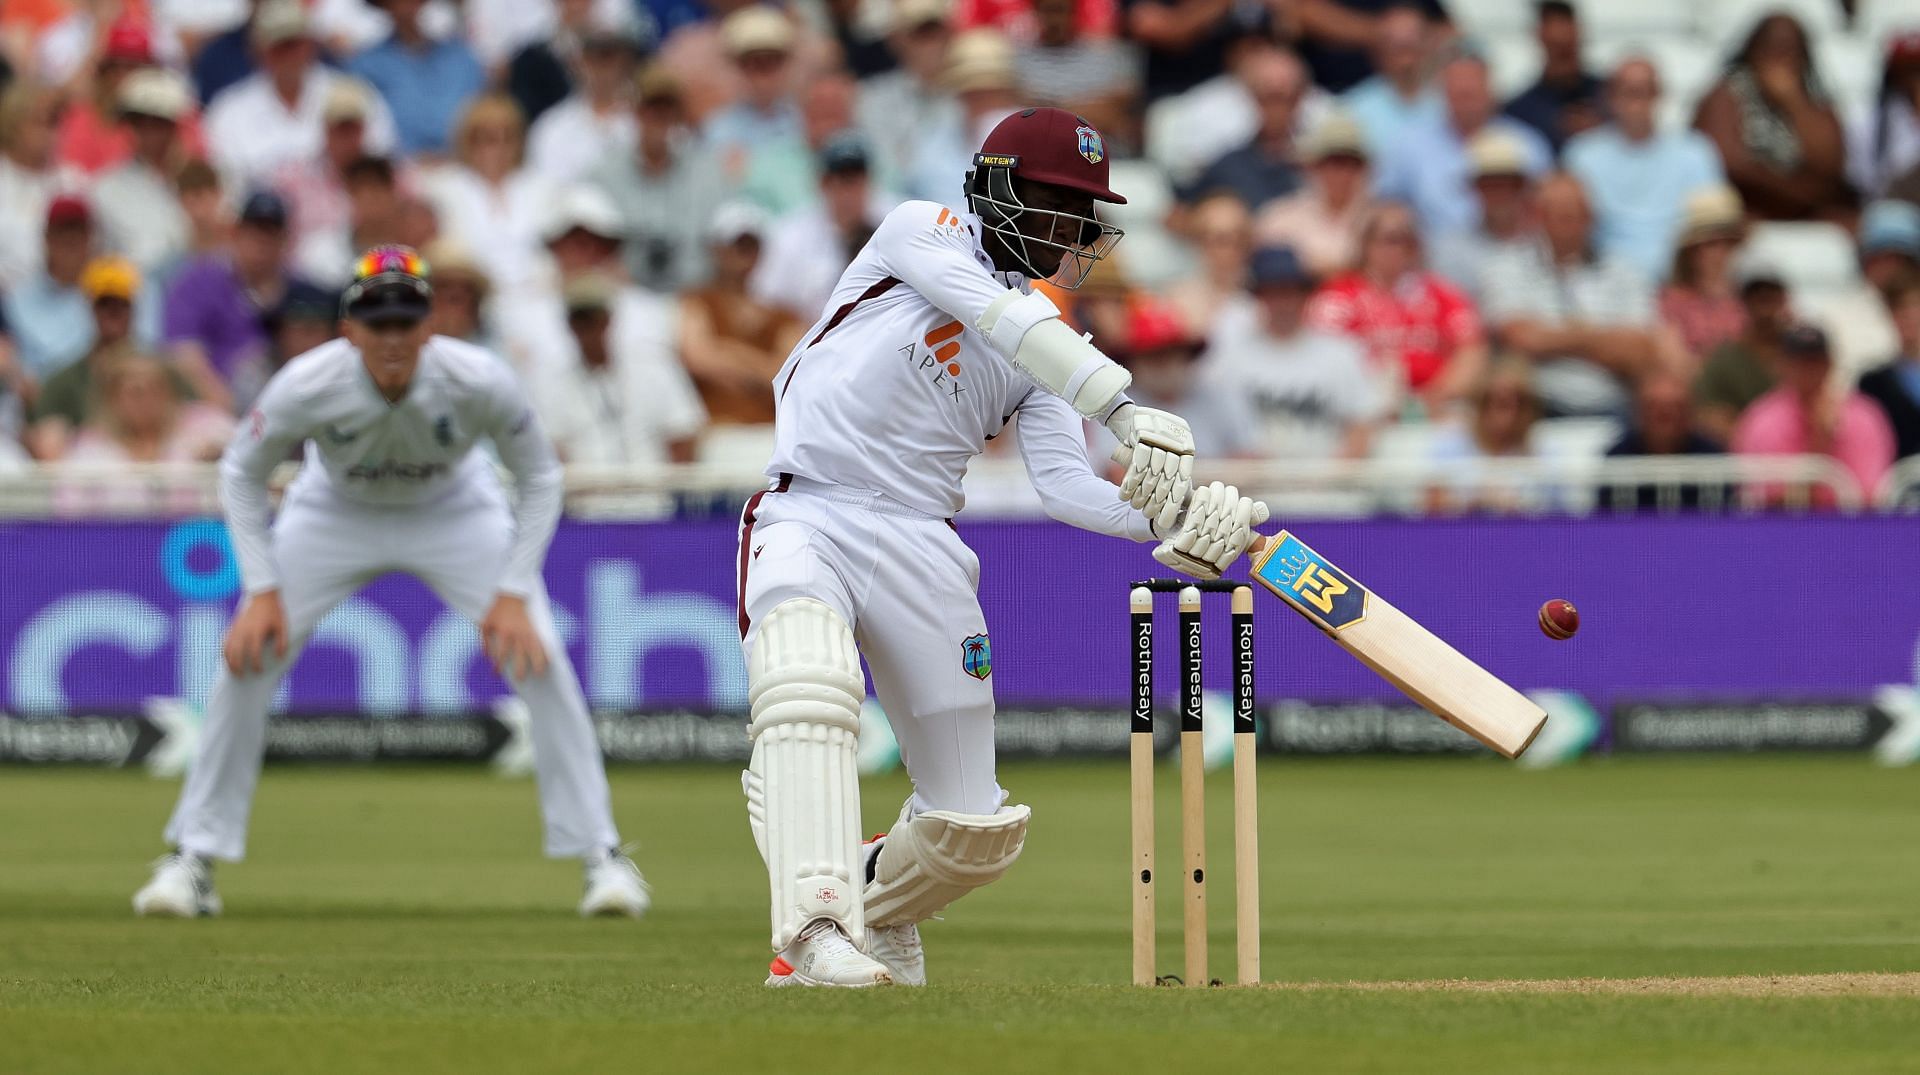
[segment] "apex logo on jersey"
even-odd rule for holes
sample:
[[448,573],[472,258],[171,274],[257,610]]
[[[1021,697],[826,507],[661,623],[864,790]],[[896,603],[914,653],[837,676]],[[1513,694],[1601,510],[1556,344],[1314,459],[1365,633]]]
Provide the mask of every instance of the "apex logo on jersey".
[[1099,164],[1104,158],[1104,147],[1102,137],[1096,129],[1084,124],[1076,128],[1079,153],[1091,164]]
[[964,638],[961,643],[962,667],[967,674],[979,680],[985,680],[991,675],[991,650],[989,637],[985,634],[976,634]]
[[957,319],[938,326],[927,332],[918,344],[909,344],[899,349],[910,364],[930,375],[931,382],[955,401],[965,390],[960,381],[963,369],[958,359],[961,351],[960,337],[964,331],[964,326]]

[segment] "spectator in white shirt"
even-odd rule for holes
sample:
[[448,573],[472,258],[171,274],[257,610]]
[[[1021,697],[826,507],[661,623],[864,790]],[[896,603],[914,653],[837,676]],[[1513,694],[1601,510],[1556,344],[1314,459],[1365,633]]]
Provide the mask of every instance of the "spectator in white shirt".
[[870,174],[870,159],[863,139],[856,132],[846,131],[828,139],[818,156],[820,204],[790,215],[775,225],[764,256],[752,279],[751,290],[758,299],[783,308],[809,321],[818,318],[842,272],[872,235],[889,207],[874,196]]
[[146,67],[131,72],[121,82],[117,96],[119,112],[132,133],[132,155],[124,162],[106,171],[95,182],[94,197],[106,246],[127,255],[146,276],[157,279],[187,252],[190,239],[189,224],[174,187],[185,157],[178,124],[193,108],[191,90],[184,78],[162,67]]
[[1383,419],[1389,402],[1369,368],[1365,352],[1356,340],[1309,327],[1305,315],[1316,279],[1291,249],[1266,246],[1252,254],[1248,281],[1255,301],[1224,315],[1208,347],[1209,374],[1218,382],[1243,394],[1260,420],[1263,457],[1286,460],[1354,459],[1366,456],[1374,431]]
[[50,205],[57,195],[79,191],[84,180],[77,171],[58,164],[54,157],[55,129],[60,110],[60,94],[53,89],[17,84],[0,97],[0,291],[14,287],[33,276],[42,261],[41,235]]
[[490,269],[496,284],[506,290],[529,278],[540,260],[542,231],[554,197],[554,186],[524,164],[525,129],[521,111],[509,96],[490,93],[473,101],[453,135],[455,162],[421,178],[421,188],[439,220],[440,234],[457,242]]
[[[558,456],[569,465],[643,466],[692,461],[705,414],[671,348],[672,332],[619,317],[622,288],[614,278],[592,271],[568,282],[562,293],[567,329],[554,350],[565,362],[530,380],[530,391],[543,427],[553,437]],[[662,301],[657,309],[671,312]]]
[[1687,198],[1699,190],[1725,181],[1717,151],[1705,136],[1694,130],[1659,131],[1655,116],[1661,85],[1654,65],[1643,57],[1632,57],[1616,66],[1604,95],[1612,121],[1574,137],[1564,148],[1565,167],[1582,181],[1595,203],[1597,244],[1603,253],[1624,257],[1651,280],[1662,281],[1669,269]]
[[873,149],[877,174],[891,184],[911,166],[921,142],[930,131],[956,129],[961,121],[960,106],[952,89],[943,78],[953,37],[951,0],[899,0],[893,6],[887,46],[900,65],[896,69],[862,81],[856,109],[858,123]]
[[[320,64],[305,10],[298,0],[265,0],[255,13],[250,34],[259,70],[215,96],[206,111],[205,128],[210,152],[230,189],[247,189],[269,183],[281,166],[317,155],[324,141],[324,111],[333,84],[344,76]],[[380,154],[390,153],[395,143],[395,124],[384,103],[375,98],[369,102],[365,150]]]
[[961,110],[953,124],[923,131],[912,162],[901,179],[903,194],[947,204],[961,195],[961,178],[972,166],[972,157],[993,127],[1023,104],[1018,92],[1013,46],[1003,34],[989,29],[976,29],[957,35],[947,55],[949,61],[942,80],[955,94]]
[[560,296],[568,281],[593,272],[623,280],[622,295],[653,296],[621,278],[620,257],[622,226],[621,216],[603,191],[591,186],[578,185],[562,189],[548,207],[540,235],[546,252],[538,271],[524,276],[514,289],[515,300],[499,309],[499,326],[504,342],[503,352],[525,379],[534,380],[546,370],[566,365],[568,360],[553,353],[553,343],[565,335],[565,318]]
[[628,18],[611,24],[603,24],[582,39],[578,81],[573,94],[541,115],[528,133],[528,165],[551,183],[565,185],[580,179],[606,158],[631,152],[638,134],[633,104],[634,77],[644,39],[638,26]]
[[1181,215],[1198,269],[1167,287],[1166,296],[1180,310],[1185,321],[1206,335],[1213,335],[1216,322],[1224,311],[1247,302],[1243,292],[1249,257],[1254,247],[1250,216],[1246,205],[1232,194],[1224,193],[1207,197]]
[[1518,361],[1494,362],[1474,393],[1472,414],[1466,423],[1443,428],[1429,445],[1429,457],[1443,479],[1427,492],[1427,511],[1434,514],[1463,513],[1513,514],[1545,511],[1558,505],[1562,493],[1550,480],[1532,475],[1516,480],[1499,480],[1490,471],[1489,462],[1545,459],[1534,439],[1534,431],[1543,411],[1528,365]]
[[351,270],[348,262],[359,247],[342,256],[336,246],[350,218],[351,208],[345,178],[348,167],[367,155],[365,134],[367,117],[374,90],[356,79],[341,78],[330,87],[322,112],[324,131],[322,147],[315,155],[285,164],[276,173],[274,187],[287,202],[290,214],[290,238],[296,264],[313,280],[328,280]]

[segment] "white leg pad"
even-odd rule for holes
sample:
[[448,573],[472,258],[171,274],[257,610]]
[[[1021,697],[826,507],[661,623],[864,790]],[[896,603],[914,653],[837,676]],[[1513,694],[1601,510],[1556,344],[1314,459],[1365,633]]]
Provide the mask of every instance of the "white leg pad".
[[852,630],[829,606],[803,597],[781,603],[761,621],[748,663],[753,751],[743,780],[754,837],[769,870],[773,950],[783,950],[808,923],[823,917],[836,919],[854,939],[863,938],[865,925],[860,896],[862,869],[856,748],[864,684]]
[[919,922],[932,917],[968,891],[986,885],[1006,873],[1021,852],[1031,812],[1026,805],[1004,806],[992,815],[978,815],[947,811],[928,811],[909,817],[905,811],[886,837],[875,862],[873,880],[865,886],[865,912],[870,926],[882,927]]

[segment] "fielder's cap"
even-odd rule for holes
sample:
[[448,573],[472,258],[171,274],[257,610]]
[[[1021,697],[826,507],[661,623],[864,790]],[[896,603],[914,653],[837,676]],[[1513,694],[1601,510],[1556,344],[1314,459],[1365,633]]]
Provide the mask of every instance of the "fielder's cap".
[[952,0],[895,0],[890,15],[889,23],[890,29],[896,32],[912,30],[930,24],[945,25],[951,22],[953,11]]
[[1697,190],[1687,197],[1684,206],[1682,227],[1678,245],[1682,248],[1720,239],[1739,238],[1744,226],[1744,206],[1738,192],[1730,186],[1717,184]]
[[731,13],[721,24],[720,33],[722,42],[729,55],[737,57],[756,52],[790,52],[794,44],[796,33],[793,23],[776,9],[754,4]]
[[281,229],[286,228],[289,217],[289,210],[283,198],[275,192],[268,190],[256,190],[248,195],[242,204],[238,216],[239,223],[268,228]]
[[543,241],[551,244],[574,230],[582,230],[604,239],[619,241],[624,237],[625,229],[621,214],[609,197],[594,186],[573,186],[564,191],[555,205],[542,232]]
[[980,28],[961,33],[954,40],[948,52],[947,66],[941,78],[949,90],[957,92],[968,92],[1013,88],[1017,83],[1014,46],[1005,35],[995,30]]
[[1315,163],[1335,157],[1347,157],[1365,161],[1369,154],[1364,132],[1353,118],[1343,110],[1333,109],[1326,112],[1303,140],[1300,149],[1302,159],[1308,163]]
[[102,48],[102,61],[134,65],[152,64],[154,57],[151,36],[146,28],[123,17],[114,21],[109,27]]
[[1249,262],[1249,280],[1252,288],[1281,287],[1309,288],[1315,283],[1315,278],[1292,248],[1284,246],[1262,247],[1252,253]]
[[1131,356],[1177,348],[1190,349],[1196,358],[1202,344],[1190,330],[1178,309],[1167,303],[1149,300],[1136,305],[1128,319],[1127,349]]
[[264,0],[254,12],[250,35],[256,47],[267,47],[287,41],[310,37],[310,25],[304,5],[298,0]]
[[116,95],[117,104],[122,114],[146,116],[176,122],[192,110],[194,100],[192,91],[183,77],[163,67],[151,66],[137,69],[127,74],[121,82]]
[[1863,256],[1886,252],[1898,253],[1920,261],[1920,207],[1905,201],[1887,199],[1869,203],[1861,217],[1859,249]]
[[758,239],[764,236],[768,223],[767,214],[756,205],[742,201],[735,201],[723,205],[716,210],[708,226],[708,239],[715,244],[730,244],[749,237]]
[[1816,326],[1803,323],[1788,328],[1780,337],[1779,344],[1782,353],[1790,357],[1830,359],[1831,355],[1828,338],[1825,332]]
[[341,308],[343,316],[363,322],[403,321],[418,322],[430,313],[432,292],[426,262],[410,247],[399,245],[383,245],[368,249],[355,263],[353,280],[342,296]]
[[81,196],[68,194],[55,197],[49,202],[46,218],[46,227],[50,229],[62,227],[86,227],[92,224],[92,213],[88,202]]
[[1471,175],[1475,178],[1508,177],[1526,177],[1530,171],[1530,163],[1523,144],[1514,136],[1504,131],[1484,130],[1469,143],[1468,154]]
[[821,173],[831,175],[868,172],[870,165],[870,155],[866,141],[857,131],[844,130],[828,137],[816,157]]
[[681,103],[686,95],[683,81],[663,64],[654,63],[643,68],[635,75],[635,93],[637,101],[642,104],[663,103]]
[[609,275],[598,272],[587,272],[567,281],[562,290],[562,299],[568,314],[610,310],[619,291],[619,283]]
[[323,121],[329,125],[346,122],[365,122],[371,113],[371,89],[358,79],[335,74],[331,79],[323,104]]
[[1100,131],[1073,113],[1057,108],[1027,108],[1005,118],[989,133],[974,160],[975,166],[1008,166],[1014,175],[1027,180],[1077,190],[1107,203],[1126,204],[1126,199],[1109,188],[1109,163]]
[[133,262],[123,257],[110,255],[93,258],[84,268],[79,279],[79,287],[88,300],[117,299],[131,303],[141,287],[140,272]]

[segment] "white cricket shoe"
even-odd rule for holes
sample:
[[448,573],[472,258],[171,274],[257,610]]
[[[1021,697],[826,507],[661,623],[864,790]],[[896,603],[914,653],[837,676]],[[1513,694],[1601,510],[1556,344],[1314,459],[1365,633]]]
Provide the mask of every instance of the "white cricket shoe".
[[776,987],[797,985],[807,986],[858,988],[892,984],[888,968],[856,947],[838,923],[831,919],[822,918],[809,925],[772,961],[766,985]]
[[187,918],[220,915],[223,905],[213,886],[211,862],[198,856],[177,850],[155,861],[152,879],[131,899],[136,916],[167,916]]
[[886,967],[895,983],[904,986],[924,986],[926,982],[924,952],[917,925],[909,923],[887,927],[870,927],[867,931],[867,953]]
[[650,907],[650,891],[642,875],[624,849],[614,848],[601,855],[588,858],[584,865],[584,893],[578,911],[582,917],[624,915],[635,918],[641,917]]

